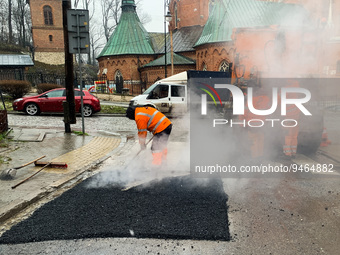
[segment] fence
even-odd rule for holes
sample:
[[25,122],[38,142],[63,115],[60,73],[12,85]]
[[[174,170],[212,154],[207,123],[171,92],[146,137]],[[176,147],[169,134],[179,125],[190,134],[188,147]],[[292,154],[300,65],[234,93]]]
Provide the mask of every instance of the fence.
[[[107,93],[109,94],[115,92],[119,94],[130,95],[138,95],[143,93],[146,89],[146,82],[135,81],[131,80],[123,80],[118,79],[114,80],[108,80],[106,75],[104,76],[105,75],[98,77],[98,81],[102,81],[104,83],[97,86],[97,92],[103,93]],[[114,88],[113,90],[111,89]]]
[[1,90],[0,91],[1,102],[0,107],[0,133],[2,133],[8,130],[8,122],[6,106],[5,105]]
[[35,86],[42,83],[51,83],[60,85],[64,87],[65,87],[65,75],[52,74],[34,73],[28,73],[24,75],[25,79],[26,80],[30,82],[33,86]]
[[[34,87],[42,83],[48,83],[57,84],[65,87],[65,74],[56,74],[34,73],[25,73],[23,69],[2,69],[0,72],[0,80],[26,80],[30,82]],[[106,86],[105,86],[99,91],[102,93],[111,93],[115,90],[119,94],[123,93],[134,95],[138,95],[142,93],[146,88],[146,83],[137,81],[127,80],[121,80],[117,85],[117,81],[113,81],[105,80],[108,78],[103,76],[104,77],[98,77],[96,80],[105,81]],[[82,78],[83,89],[87,85],[94,85],[96,81],[90,78],[86,79]],[[79,79],[77,80],[78,77],[75,76],[74,87],[79,87]],[[113,86],[114,90],[112,90]]]
[[[48,83],[57,84],[62,86],[65,87],[65,75],[63,74],[55,74],[33,73],[24,73],[22,69],[12,69],[10,70],[0,70],[0,80],[26,80],[30,82],[33,86],[37,86],[39,84],[44,83]],[[94,80],[92,79],[83,79],[82,81],[83,85],[92,84],[94,84]],[[75,78],[74,85],[74,87],[78,87],[79,83]]]
[[7,111],[5,110],[0,110],[0,133],[4,132],[8,130],[8,126]]

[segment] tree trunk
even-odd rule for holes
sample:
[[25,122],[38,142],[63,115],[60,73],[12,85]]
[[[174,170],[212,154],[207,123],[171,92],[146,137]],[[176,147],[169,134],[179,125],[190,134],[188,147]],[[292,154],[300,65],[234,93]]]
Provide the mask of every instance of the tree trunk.
[[12,43],[13,41],[13,37],[12,20],[12,0],[8,0],[8,31],[9,29],[8,43]]

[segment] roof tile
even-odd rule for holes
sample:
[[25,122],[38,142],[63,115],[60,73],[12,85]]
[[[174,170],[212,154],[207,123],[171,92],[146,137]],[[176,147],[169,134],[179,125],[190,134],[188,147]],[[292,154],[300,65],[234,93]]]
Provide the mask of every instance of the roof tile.
[[[196,62],[190,58],[174,53],[173,55],[173,59],[174,65],[195,65]],[[144,67],[165,66],[165,57],[163,54],[163,56],[143,66]],[[171,64],[171,55],[169,51],[166,56],[167,56],[167,65]]]
[[308,25],[307,18],[308,15],[306,10],[302,6],[293,4],[282,3],[251,0],[217,0],[213,10],[204,28],[200,38],[196,42],[195,47],[204,44],[226,41],[230,41],[231,39],[232,32],[234,28],[251,27],[275,25],[290,26],[304,26]]
[[98,57],[117,55],[139,54],[146,55],[155,53],[151,45],[151,41],[148,33],[145,29],[140,21],[134,8],[123,8],[119,23],[105,46]]

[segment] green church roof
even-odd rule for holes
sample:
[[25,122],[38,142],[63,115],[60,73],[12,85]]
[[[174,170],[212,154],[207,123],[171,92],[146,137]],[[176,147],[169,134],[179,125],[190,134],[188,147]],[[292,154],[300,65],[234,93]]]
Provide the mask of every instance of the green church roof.
[[135,4],[134,0],[122,0],[122,13],[118,24],[113,33],[98,57],[118,55],[140,54],[143,55],[154,54],[154,51],[152,47],[148,32],[144,28],[137,15],[135,8]]
[[234,28],[256,27],[260,27],[273,25],[292,26],[307,26],[307,12],[303,7],[299,5],[283,3],[251,0],[217,0],[214,7],[202,32],[201,36],[196,43],[195,47],[203,44],[227,41],[231,40],[232,32]]
[[[174,53],[173,56],[173,61],[174,65],[195,65],[196,62],[190,58]],[[163,54],[163,56],[143,66],[144,67],[165,66],[165,57]],[[171,63],[171,54],[169,51],[166,56],[167,61],[167,65],[170,65]]]

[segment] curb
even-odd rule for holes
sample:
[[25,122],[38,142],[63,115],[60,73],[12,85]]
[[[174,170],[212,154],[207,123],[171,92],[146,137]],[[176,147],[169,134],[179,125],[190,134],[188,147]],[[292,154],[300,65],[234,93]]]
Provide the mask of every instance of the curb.
[[[124,114],[117,114],[101,113],[99,113],[101,112],[93,114],[91,117],[86,117],[84,118],[89,118],[98,116],[111,117],[126,117],[126,115]],[[45,117],[46,116],[56,115],[59,116],[63,116],[63,114],[61,113],[46,113]],[[8,111],[7,114],[20,114],[21,112],[12,111]],[[23,113],[21,113],[25,116],[28,116]],[[76,116],[79,117],[81,116]],[[43,115],[44,117],[44,114]]]
[[[77,183],[82,180],[87,179],[80,177],[94,168],[123,149],[127,142],[127,136],[116,133],[104,132],[109,135],[119,136],[121,140],[119,145],[109,153],[97,160],[90,163],[84,167],[75,171],[75,172],[45,187],[34,194],[30,194],[26,197],[20,202],[13,201],[7,205],[3,206],[8,208],[6,211],[0,215],[0,224],[4,223],[5,221],[18,214],[33,204],[41,200],[62,188],[73,181],[73,183]],[[72,188],[72,185],[68,186]]]

